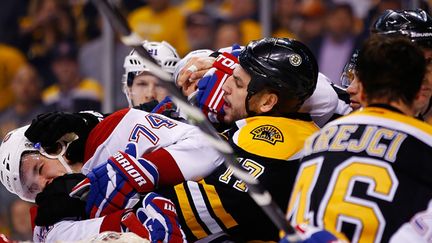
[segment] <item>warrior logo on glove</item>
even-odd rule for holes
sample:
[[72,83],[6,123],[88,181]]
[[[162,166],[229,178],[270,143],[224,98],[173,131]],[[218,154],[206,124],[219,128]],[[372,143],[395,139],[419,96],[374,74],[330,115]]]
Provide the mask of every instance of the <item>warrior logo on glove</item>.
[[134,169],[134,165],[133,167],[128,160],[124,157],[122,153],[118,152],[113,156],[122,167],[125,171],[125,172],[131,176],[138,185],[139,187],[143,186],[146,182],[146,181],[136,169]]

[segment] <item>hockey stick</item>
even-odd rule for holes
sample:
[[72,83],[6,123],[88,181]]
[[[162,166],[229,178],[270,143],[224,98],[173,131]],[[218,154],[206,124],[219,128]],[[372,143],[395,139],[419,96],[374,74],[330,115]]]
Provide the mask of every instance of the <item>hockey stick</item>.
[[169,91],[172,99],[176,104],[187,116],[188,120],[200,128],[205,134],[210,143],[224,156],[224,160],[227,165],[231,167],[236,177],[246,183],[248,187],[248,192],[255,202],[259,205],[278,228],[284,232],[290,242],[296,242],[301,240],[292,226],[288,224],[282,211],[273,200],[269,192],[260,185],[257,179],[252,176],[237,163],[231,146],[219,136],[212,125],[206,118],[199,108],[188,104],[187,100],[180,91],[171,78],[169,74],[164,71],[142,45],[143,40],[130,30],[128,23],[116,7],[109,3],[108,0],[92,0],[101,13],[105,15],[115,31],[119,34],[122,42],[126,45],[135,49],[145,60],[145,64],[158,78],[162,80],[161,85]]

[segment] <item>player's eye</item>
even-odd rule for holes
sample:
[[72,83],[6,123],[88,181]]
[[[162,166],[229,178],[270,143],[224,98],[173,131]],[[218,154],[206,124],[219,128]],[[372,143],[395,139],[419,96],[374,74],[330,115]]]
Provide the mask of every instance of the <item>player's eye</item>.
[[243,84],[241,80],[236,77],[234,77],[235,83],[238,88],[242,88],[243,86]]
[[39,175],[41,175],[43,170],[44,165],[42,165],[44,164],[40,165],[38,172],[39,172]]

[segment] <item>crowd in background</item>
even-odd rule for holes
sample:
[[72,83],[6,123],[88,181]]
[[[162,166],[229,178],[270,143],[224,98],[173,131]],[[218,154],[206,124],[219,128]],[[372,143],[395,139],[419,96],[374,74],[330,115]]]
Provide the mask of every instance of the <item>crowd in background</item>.
[[[15,0],[0,2],[0,140],[12,129],[30,123],[32,118],[43,112],[56,110],[76,112],[82,110],[102,110],[104,79],[103,78],[101,54],[103,46],[101,35],[102,29],[102,19],[90,1],[78,0]],[[218,49],[236,43],[244,45],[251,40],[260,38],[262,32],[259,20],[259,0],[123,0],[117,2],[133,29],[144,39],[155,41],[165,40],[174,46],[182,57],[190,51],[198,49]],[[353,52],[368,35],[370,23],[386,9],[400,9],[413,7],[410,0],[268,0],[272,10],[272,35],[276,37],[289,37],[298,39],[307,44],[316,56],[321,72],[328,76],[335,84],[340,84],[339,78],[343,68]],[[0,232],[5,234],[16,240],[31,240],[31,227],[28,213],[30,204],[19,200],[0,186]],[[131,50],[117,41],[115,55],[115,109],[127,107],[127,102],[121,91],[121,78],[123,71],[123,59]],[[422,9],[429,11],[428,2],[418,1]]]

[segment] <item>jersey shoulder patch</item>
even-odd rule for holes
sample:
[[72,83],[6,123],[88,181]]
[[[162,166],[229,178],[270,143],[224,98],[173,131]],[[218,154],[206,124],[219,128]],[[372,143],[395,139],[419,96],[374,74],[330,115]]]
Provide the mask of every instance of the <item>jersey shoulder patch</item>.
[[288,160],[293,156],[300,152],[307,137],[308,137],[318,130],[317,126],[313,122],[309,122],[279,117],[256,116],[235,122],[238,129],[233,135],[232,141],[235,145],[249,153],[265,157],[284,160]]

